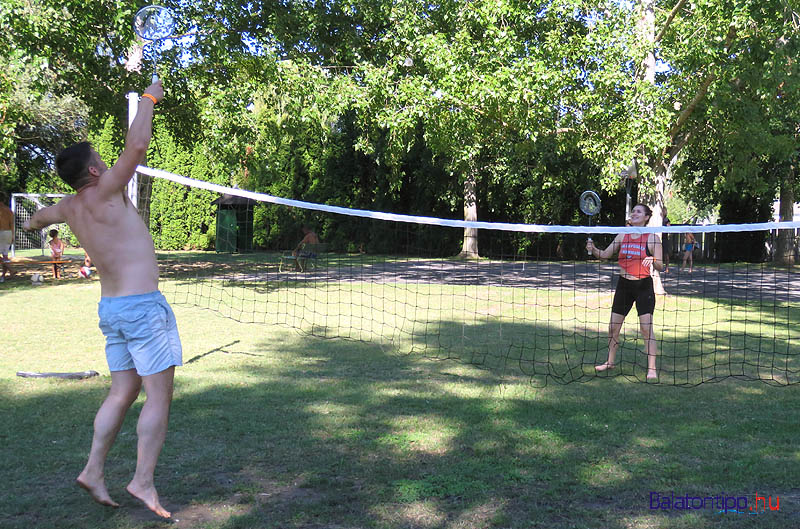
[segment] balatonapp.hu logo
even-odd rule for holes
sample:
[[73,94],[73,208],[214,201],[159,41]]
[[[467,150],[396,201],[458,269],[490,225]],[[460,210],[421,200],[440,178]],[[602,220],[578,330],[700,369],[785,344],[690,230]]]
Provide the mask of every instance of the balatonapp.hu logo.
[[712,496],[704,496],[680,495],[673,492],[668,493],[650,492],[649,497],[649,509],[654,510],[690,510],[713,509],[721,513],[757,514],[769,511],[778,511],[780,507],[779,496],[775,496],[774,505],[772,496],[760,496],[755,492],[755,502],[750,502],[747,496],[735,496],[723,494]]

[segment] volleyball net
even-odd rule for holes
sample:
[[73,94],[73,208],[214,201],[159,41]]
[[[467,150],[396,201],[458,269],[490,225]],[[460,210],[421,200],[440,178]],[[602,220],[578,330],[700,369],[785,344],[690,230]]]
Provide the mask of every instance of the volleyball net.
[[14,215],[14,239],[10,253],[12,257],[16,256],[17,251],[24,250],[37,250],[44,256],[48,238],[48,231],[52,229],[58,230],[61,237],[67,240],[71,237],[71,231],[66,223],[50,226],[45,230],[26,231],[22,229],[25,221],[29,220],[34,213],[40,209],[54,204],[66,195],[57,193],[44,194],[28,193],[14,193],[11,197],[10,209]]
[[[635,306],[622,326],[615,370],[598,374],[593,367],[607,361],[611,305],[620,270],[616,260],[602,261],[588,257],[585,248],[587,236],[604,249],[618,233],[659,233],[670,261],[668,273],[655,275],[656,303],[653,319],[658,352],[659,384],[686,386],[732,378],[786,385],[800,382],[800,276],[797,267],[778,266],[772,261],[777,248],[788,240],[795,249],[799,223],[779,223],[649,228],[546,226],[457,221],[350,209],[291,200],[202,182],[140,166],[138,206],[159,245],[174,217],[152,197],[161,196],[178,203],[209,205],[207,215],[197,222],[196,233],[212,240],[216,251],[159,252],[163,291],[172,303],[209,309],[240,322],[286,326],[308,335],[373,343],[387,350],[473,364],[507,376],[527,377],[536,385],[590,381],[599,377],[618,376],[644,381],[648,363]],[[298,249],[302,224],[316,233],[321,241]],[[271,238],[276,223],[296,225],[292,239]],[[691,231],[698,242],[687,254],[684,239]],[[464,252],[465,238],[471,246]]]

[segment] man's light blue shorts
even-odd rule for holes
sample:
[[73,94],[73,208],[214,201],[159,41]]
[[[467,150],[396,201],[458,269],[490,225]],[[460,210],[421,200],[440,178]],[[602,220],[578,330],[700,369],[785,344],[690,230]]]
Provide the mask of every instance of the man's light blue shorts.
[[116,297],[102,297],[98,306],[99,324],[100,328],[106,338],[106,355],[110,371],[120,371],[135,368],[139,376],[145,376],[161,372],[170,367],[182,365],[182,349],[174,313],[164,297],[158,290],[147,294]]

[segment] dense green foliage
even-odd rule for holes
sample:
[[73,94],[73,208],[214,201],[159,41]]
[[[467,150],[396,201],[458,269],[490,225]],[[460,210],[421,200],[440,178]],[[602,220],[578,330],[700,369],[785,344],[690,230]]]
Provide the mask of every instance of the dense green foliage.
[[[640,199],[659,206],[676,196],[672,222],[686,221],[723,203],[734,189],[758,202],[790,201],[799,193],[797,136],[800,104],[797,15],[787,1],[643,0],[631,3],[567,0],[493,0],[428,2],[377,0],[318,2],[247,3],[225,0],[212,8],[199,2],[166,2],[177,12],[182,38],[160,52],[160,71],[166,87],[148,163],[152,166],[214,182],[314,202],[411,214],[498,221],[571,224],[583,222],[574,203],[583,189],[602,189],[605,208],[600,223],[622,224],[625,192],[618,173],[637,157],[641,176],[638,185]],[[0,193],[64,189],[51,174],[52,157],[63,145],[88,136],[111,164],[124,143],[125,92],[145,89],[150,53],[146,46],[144,66],[137,58],[143,47],[129,28],[135,6],[116,0],[91,5],[49,0],[1,0],[0,35]],[[205,191],[179,198],[171,184],[143,182],[143,192],[152,193],[151,226],[160,249],[214,247],[215,209]],[[389,251],[391,244],[379,233],[363,233],[332,218],[270,205],[255,209],[255,246],[282,249],[296,242],[302,222],[311,222],[337,249]],[[533,241],[523,236],[512,250],[524,250]],[[442,241],[457,254],[460,240]]]
[[[144,178],[140,184],[140,191],[150,195],[149,221],[153,238],[157,248],[168,250],[187,249],[204,249],[213,247],[215,228],[214,207],[211,203],[217,197],[216,193],[199,189],[187,189],[183,186],[166,181]],[[148,164],[170,172],[213,183],[227,184],[227,178],[221,176],[205,154],[202,145],[195,144],[191,150],[181,148],[167,131],[153,139],[148,155]]]

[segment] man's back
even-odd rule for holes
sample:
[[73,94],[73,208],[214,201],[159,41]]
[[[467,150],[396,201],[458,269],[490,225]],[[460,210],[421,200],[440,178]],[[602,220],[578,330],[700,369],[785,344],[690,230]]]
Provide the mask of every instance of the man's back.
[[63,214],[71,229],[92,259],[101,279],[102,295],[106,297],[114,297],[152,292],[158,288],[158,271],[152,238],[134,206],[122,190],[106,198],[99,193],[97,185],[90,185],[76,194],[62,200]]
[[310,230],[307,230],[304,237],[301,241],[301,244],[319,244],[320,240],[316,233]]

